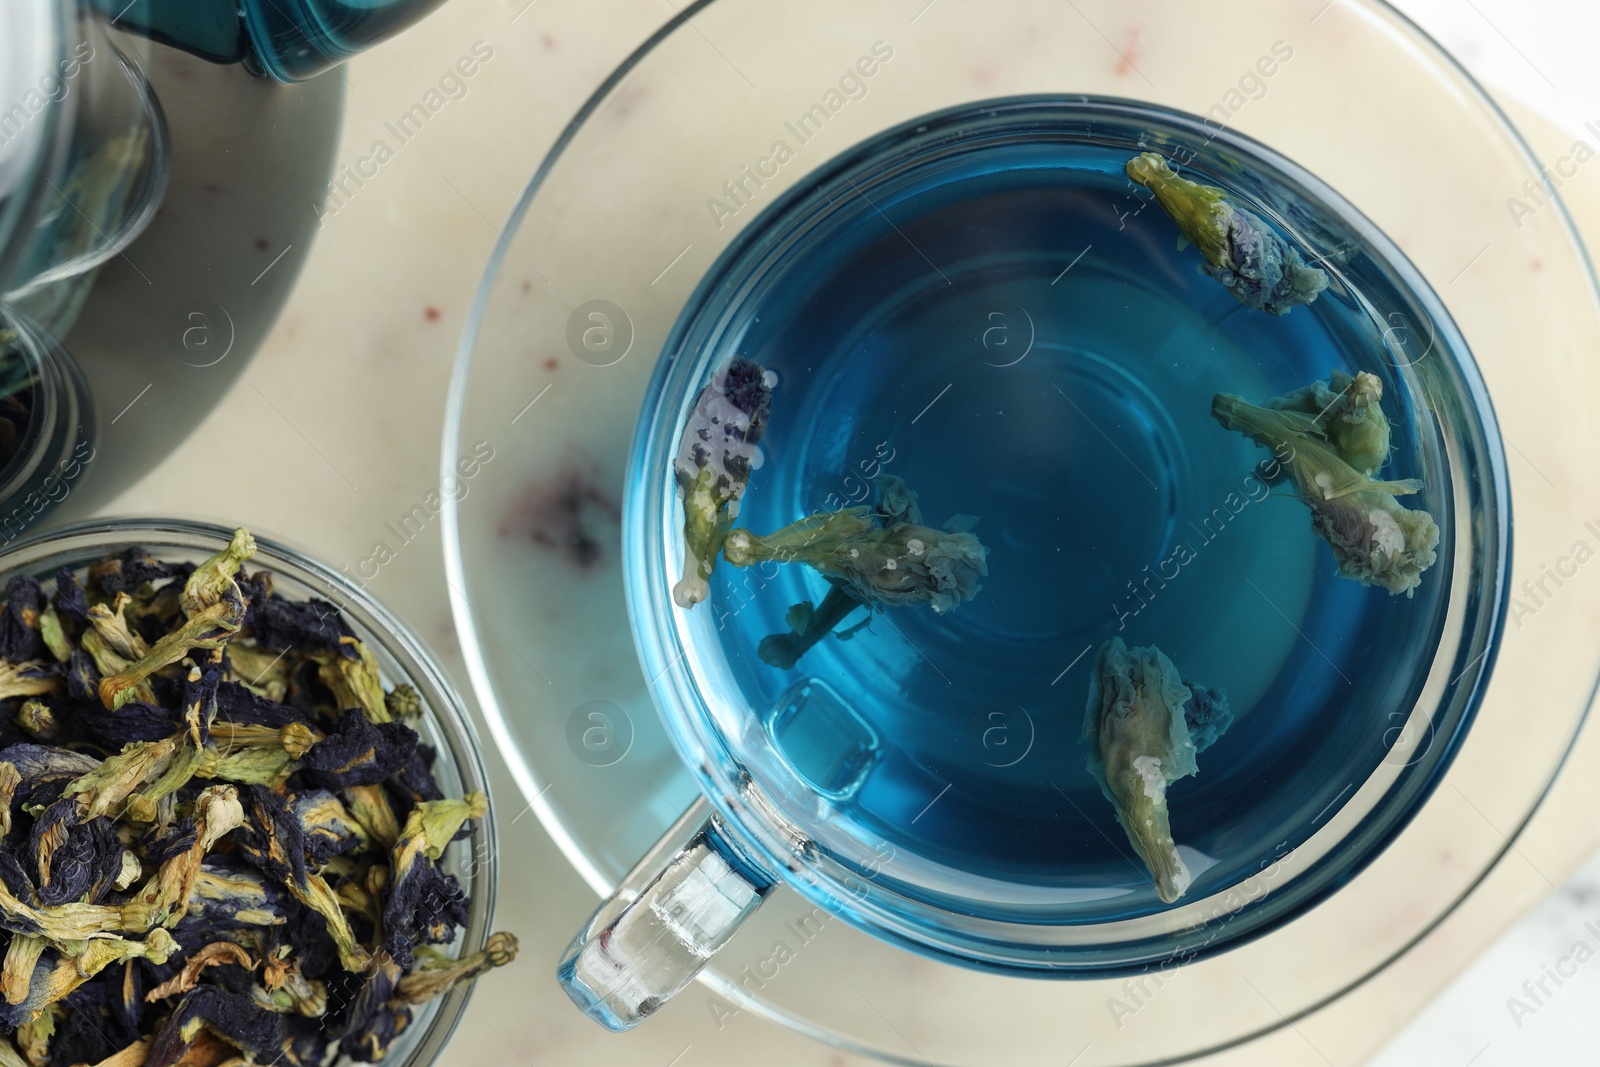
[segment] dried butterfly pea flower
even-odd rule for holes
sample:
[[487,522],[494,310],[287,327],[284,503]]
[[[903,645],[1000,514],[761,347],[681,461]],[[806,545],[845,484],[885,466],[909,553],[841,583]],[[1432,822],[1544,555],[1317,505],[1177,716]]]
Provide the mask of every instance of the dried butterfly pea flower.
[[256,965],[247,952],[232,941],[215,941],[190,954],[183,961],[178,973],[171,978],[150,990],[145,996],[146,1002],[154,1002],[170,996],[186,993],[197,986],[201,975],[207,968],[230,965],[252,970]]
[[1204,688],[1185,678],[1183,682],[1191,694],[1183,709],[1185,722],[1198,755],[1210,748],[1232,724],[1234,719],[1227,697],[1221,690]]
[[382,687],[378,665],[370,650],[352,636],[340,639],[340,652],[312,654],[311,659],[319,664],[318,677],[332,693],[339,709],[360,708],[372,723],[389,723],[391,719]]
[[414,731],[402,724],[387,722],[372,722],[364,712],[352,707],[342,713],[326,737],[313,745],[302,763],[308,778],[323,788],[336,789],[381,783],[405,766],[416,750],[418,739]]
[[149,654],[150,649],[143,637],[130,629],[126,617],[126,610],[133,601],[126,593],[117,593],[109,607],[104,603],[91,606],[88,613],[89,620],[104,647],[129,664]]
[[[203,1030],[208,1030],[228,1044],[267,1063],[275,1062],[285,1054],[286,1031],[281,1015],[259,1008],[248,995],[232,993],[215,986],[202,985],[187,994],[153,1040],[145,1067],[176,1067],[196,1042]],[[299,1058],[286,1062],[297,1063]]]
[[99,685],[102,675],[92,657],[81,649],[75,649],[63,666],[63,673],[67,695],[78,701],[91,701],[99,702]]
[[328,997],[325,983],[307,979],[291,965],[276,988],[252,987],[249,992],[257,1006],[282,1014],[292,1013],[311,1018],[321,1018],[328,1011]]
[[40,639],[58,663],[64,663],[70,660],[74,650],[66,631],[62,624],[56,608],[51,604],[39,615]]
[[114,596],[118,593],[131,592],[149,583],[179,576],[186,576],[190,569],[186,564],[169,564],[156,559],[141,547],[131,546],[120,553],[90,566],[88,570],[88,584],[106,596]]
[[32,785],[38,785],[45,781],[76,778],[98,768],[101,761],[88,754],[27,743],[18,743],[0,750],[0,759],[16,767],[23,781]]
[[763,562],[797,562],[809,565],[827,577],[841,581],[852,595],[864,603],[888,607],[925,604],[942,614],[973,598],[982,588],[977,579],[987,575],[987,549],[969,529],[975,519],[957,515],[941,530],[906,520],[915,510],[915,497],[898,477],[884,476],[878,480],[880,491],[894,498],[891,512],[858,506],[811,515],[765,537],[740,528],[729,532],[723,545],[724,559],[740,568]]
[[42,741],[55,741],[60,731],[59,725],[50,706],[38,699],[28,699],[23,701],[16,715],[15,722],[29,736]]
[[342,791],[342,796],[352,817],[371,839],[386,848],[390,847],[398,840],[400,833],[400,823],[384,789],[380,785],[350,787]]
[[370,960],[370,954],[358,942],[332,888],[321,876],[309,872],[306,863],[307,848],[303,829],[277,794],[259,787],[247,787],[250,809],[248,825],[238,839],[241,855],[271,878],[282,883],[296,900],[322,917],[345,970],[362,971]]
[[433,773],[432,767],[437,755],[436,751],[430,746],[420,743],[385,785],[393,792],[411,804],[426,801],[443,800],[444,796]]
[[218,715],[223,719],[238,723],[282,728],[293,723],[307,723],[307,717],[296,708],[264,697],[235,682],[223,681],[217,688]]
[[79,817],[86,819],[110,813],[120,815],[122,806],[129,796],[164,773],[170,765],[179,746],[174,737],[156,741],[130,744],[120,753],[100,763],[67,786],[64,796],[78,798]]
[[238,605],[241,625],[243,620],[242,595],[235,579],[243,563],[255,555],[256,545],[247,529],[239,528],[234,533],[227,548],[206,560],[191,573],[184,584],[180,599],[182,610],[191,619],[223,603]]
[[315,789],[295,795],[290,804],[290,812],[301,827],[308,862],[318,868],[336,856],[355,850],[365,851],[371,844],[371,838],[335,794],[325,789]]
[[418,965],[399,980],[394,999],[402,1003],[419,1004],[433,1000],[465,981],[469,981],[496,967],[503,966],[515,959],[518,948],[515,938],[506,933],[497,933],[490,937],[484,950],[455,960],[427,948],[418,952]]
[[40,631],[40,616],[44,601],[38,581],[30,575],[20,574],[9,579],[6,588],[6,605],[0,612],[0,658],[16,663],[35,659],[43,655],[45,648]]
[[473,793],[462,799],[420,803],[412,810],[392,851],[391,871],[394,880],[384,912],[385,948],[402,967],[411,966],[414,946],[418,943],[447,941],[453,929],[465,921],[465,900],[454,878],[438,870],[435,864],[468,819],[481,819],[487,812],[487,799],[482,793]]
[[222,599],[194,613],[182,627],[160,638],[147,654],[118,673],[102,678],[99,688],[101,699],[107,708],[114,709],[122,703],[134,698],[133,687],[158,670],[176,663],[195,651],[220,650],[238,631],[243,612],[241,604]]
[[90,606],[85,591],[71,570],[64,567],[59,570],[55,578],[52,603],[64,632],[69,636],[77,635],[87,623],[87,613]]
[[58,692],[63,686],[62,679],[41,662],[29,661],[20,663],[0,663],[0,699],[22,696],[36,696]]
[[1435,563],[1440,531],[1429,512],[1404,508],[1395,497],[1422,491],[1420,480],[1374,480],[1352,466],[1324,434],[1314,418],[1303,413],[1259,407],[1231,394],[1217,394],[1213,400],[1212,414],[1225,429],[1237,431],[1283,458],[1301,499],[1311,509],[1313,530],[1330,546],[1340,574],[1366,585],[1380,585],[1391,593],[1412,595],[1424,572]]
[[354,640],[355,636],[333,604],[313,597],[305,601],[290,601],[272,594],[264,600],[253,601],[246,621],[250,632],[260,648],[275,651],[294,648],[306,652],[333,652],[345,657],[353,656],[355,651],[343,642],[347,639]]
[[1335,368],[1326,381],[1319,381],[1268,401],[1265,406],[1275,410],[1296,411],[1313,416],[1312,422],[1347,463],[1361,473],[1370,476],[1387,461],[1391,452],[1391,426],[1381,407],[1383,388],[1381,378],[1363,370],[1354,376]]
[[1179,250],[1192,241],[1203,255],[1202,272],[1223,284],[1245,306],[1280,316],[1298,305],[1311,303],[1328,285],[1327,273],[1304,262],[1298,250],[1253,213],[1229,203],[1223,190],[1179,177],[1159,154],[1147,151],[1129,161],[1125,170],[1132,180],[1150,189],[1180,230]]
[[770,412],[772,396],[765,369],[756,361],[740,358],[714,374],[711,382],[700,392],[683,431],[673,468],[684,511],[685,558],[682,578],[673,589],[674,601],[687,609],[707,598],[708,580],[725,537],[736,516]]
[[0,840],[10,835],[12,827],[12,804],[18,787],[22,780],[21,774],[16,765],[8,761],[0,760]]
[[[1089,746],[1088,769],[1111,804],[1134,849],[1149,870],[1161,901],[1174,904],[1188,889],[1192,877],[1176,848],[1169,820],[1167,792],[1170,783],[1197,773],[1197,746],[1190,733],[1186,711],[1193,694],[1165,654],[1155,647],[1130,648],[1116,637],[1100,646],[1091,680],[1082,736]],[[1215,710],[1219,702],[1207,691],[1207,706]]]
[[187,918],[179,923],[179,930],[191,922],[201,929],[220,930],[284,925],[288,920],[288,911],[282,894],[258,872],[231,860],[226,861],[219,857],[210,857],[203,861],[193,886]]
[[848,617],[864,605],[841,580],[830,579],[828,592],[819,605],[813,606],[809,600],[793,605],[785,617],[791,628],[790,632],[770,635],[760,641],[757,652],[762,662],[779,669],[786,670],[793,668],[798,659],[839,626]]
[[20,934],[13,937],[7,949],[3,965],[0,969],[0,993],[8,1004],[17,1005],[26,1000],[33,975],[41,957],[50,943],[40,936]]
[[198,879],[203,859],[221,839],[242,825],[244,816],[237,789],[229,784],[205,788],[196,803],[194,843],[186,850],[165,860],[156,873],[123,909],[125,927],[134,930],[176,925],[187,912],[191,895]]
[[385,704],[392,719],[413,719],[419,717],[424,709],[421,696],[413,686],[404,683],[394,686],[385,696]]
[[[381,1055],[410,1021],[412,1006],[511,958],[515,941],[501,935],[490,950],[458,962],[432,950],[410,957],[418,976],[402,1000],[396,990],[406,973],[387,947],[447,943],[467,920],[467,900],[458,883],[437,866],[447,844],[484,813],[482,797],[445,802],[431,768],[436,755],[398,720],[422,713],[420,696],[408,686],[385,692],[375,660],[334,615],[321,646],[262,649],[255,606],[272,597],[270,575],[240,573],[253,543],[240,531],[226,550],[199,567],[170,566],[134,551],[93,569],[88,596],[70,573],[57,574],[53,600],[22,584],[11,617],[38,635],[38,650],[54,663],[23,662],[23,685],[57,687],[18,698],[10,708],[34,732],[99,754],[21,743],[0,748],[0,815],[23,827],[23,836],[0,833],[0,924],[13,978],[0,967],[0,989],[21,997],[0,1024],[15,1028],[8,1050],[20,1045],[45,1064],[153,1060],[160,1033],[184,1065],[263,1057],[265,1024],[241,1007],[279,1017],[271,1059],[321,1064],[334,1041],[366,1059]],[[332,983],[361,975],[371,1002],[358,1015]],[[105,970],[65,979],[84,957]],[[307,623],[304,613],[267,611],[268,619]],[[0,738],[16,730],[3,720]]]
[[339,1035],[341,1053],[361,1062],[376,1062],[384,1058],[390,1045],[411,1016],[403,1007],[398,1010],[391,1008],[403,970],[391,957],[379,956],[352,1002]]
[[107,967],[130,959],[146,958],[163,963],[179,947],[168,931],[159,928],[151,931],[143,940],[109,938],[90,941],[77,957],[69,957],[48,949],[37,963],[31,976],[27,995],[20,1003],[0,1002],[0,1023],[13,1027],[19,1027],[32,1020],[51,1005],[59,1001]]
[[113,712],[106,712],[96,699],[93,706],[81,701],[52,701],[52,708],[63,731],[62,737],[92,743],[103,749],[116,751],[131,743],[160,741],[174,736],[182,726],[175,713],[158,705],[136,700],[127,702]]
[[112,820],[100,817],[79,821],[77,802],[67,799],[56,802],[36,817],[27,845],[38,903],[47,907],[75,901],[100,904],[107,896],[122,872],[124,849]]
[[237,638],[227,646],[225,661],[227,668],[226,682],[238,686],[270,703],[280,703],[288,691],[288,679],[285,669],[285,653],[281,651],[276,653],[252,645],[248,640]]

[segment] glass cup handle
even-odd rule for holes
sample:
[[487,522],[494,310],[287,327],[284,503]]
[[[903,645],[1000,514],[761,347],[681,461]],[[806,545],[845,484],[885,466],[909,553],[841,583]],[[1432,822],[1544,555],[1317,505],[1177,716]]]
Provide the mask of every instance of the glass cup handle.
[[635,867],[577,935],[562,958],[556,975],[564,990],[585,1014],[614,1032],[630,1029],[687,986],[714,953],[722,948],[767,895],[775,884],[733,850],[708,801],[700,797]]

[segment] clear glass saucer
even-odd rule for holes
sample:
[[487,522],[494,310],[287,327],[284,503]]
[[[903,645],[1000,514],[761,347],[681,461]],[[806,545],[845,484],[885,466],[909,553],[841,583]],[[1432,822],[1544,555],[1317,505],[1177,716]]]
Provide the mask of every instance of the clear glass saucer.
[[[1186,965],[1152,965],[1143,976],[1049,982],[970,971],[895,948],[782,889],[703,974],[706,992],[684,992],[716,1021],[755,1012],[842,1047],[906,1063],[1119,1065],[1175,1062],[1228,1047],[1290,1023],[1368,979],[1437,925],[1505,854],[1559,770],[1593,695],[1598,663],[1583,623],[1600,607],[1600,587],[1575,578],[1600,545],[1590,461],[1600,442],[1585,399],[1600,394],[1600,309],[1588,260],[1558,200],[1547,194],[1530,213],[1507,211],[1537,163],[1485,94],[1426,36],[1386,5],[1368,0],[1212,5],[1021,2],[1004,7],[948,0],[877,6],[710,0],[686,8],[601,85],[533,177],[489,265],[458,357],[443,451],[446,493],[446,564],[473,681],[504,755],[542,821],[596,892],[607,893],[699,794],[654,712],[661,679],[639,669],[618,558],[624,461],[663,344],[709,266],[773,199],[867,138],[925,114],[982,100],[1036,94],[1130,97],[1195,115],[1261,142],[1326,182],[1386,234],[1441,298],[1482,373],[1506,447],[1514,515],[1509,615],[1478,714],[1440,785],[1377,859],[1321,903],[1247,944]],[[1399,317],[1384,338],[1398,365],[1427,359],[1433,325]],[[1397,722],[1390,752],[1403,765],[1438,742],[1434,735]],[[496,477],[471,480],[462,462],[491,448]]]

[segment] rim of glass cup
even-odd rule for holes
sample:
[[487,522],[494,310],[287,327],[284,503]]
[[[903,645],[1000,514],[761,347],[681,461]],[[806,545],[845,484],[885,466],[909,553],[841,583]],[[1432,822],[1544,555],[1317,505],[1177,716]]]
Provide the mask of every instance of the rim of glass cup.
[[[483,269],[458,346],[447,397],[439,470],[452,477],[460,443],[476,348],[493,301],[495,286],[514,247],[513,241],[535,200],[568,149],[617,87],[664,42],[717,0],[692,0],[635,48],[583,102],[544,155],[507,216]],[[617,884],[581,846],[549,800],[529,760],[519,748],[499,702],[466,589],[467,577],[462,558],[461,514],[456,501],[447,496],[443,509],[442,539],[451,603],[469,676],[493,736],[523,796],[576,872],[604,899]],[[1312,1015],[1375,977],[1434,932],[1509,856],[1570,758],[1574,743],[1600,690],[1600,677],[1587,682],[1584,700],[1546,780],[1514,824],[1501,833],[1502,842],[1490,850],[1487,861],[1443,907],[1374,962],[1343,983],[1259,1027],[1199,1049],[1153,1062],[1172,1065],[1237,1047]],[[1505,112],[1463,65],[1428,32],[1387,0],[1365,0],[1369,7],[1398,26],[1439,66],[1469,90],[1473,101],[1530,173],[1538,173],[1537,157]],[[889,1062],[918,1064],[926,1061],[857,1039],[758,998],[750,998],[742,1008],[832,1046]],[[1553,190],[1548,197],[1558,229],[1576,255],[1586,293],[1600,295],[1594,267],[1563,198]],[[724,984],[719,976],[702,971],[701,980],[720,990]]]
[[[462,791],[490,791],[480,745],[465,705],[429,651],[404,623],[372,596],[335,571],[278,540],[256,536],[257,552],[249,566],[265,569],[336,605],[359,638],[374,646],[388,681],[409,680],[423,697],[424,739],[438,745],[440,758],[459,776]],[[225,547],[233,532],[231,528],[199,521],[129,517],[90,520],[50,530],[6,548],[0,568],[0,580],[19,571],[51,574],[70,559],[85,565],[111,551],[137,544],[160,554],[163,549],[205,557]],[[469,899],[468,922],[455,945],[462,954],[482,950],[492,929],[497,893],[498,858],[495,814],[493,805],[467,838],[452,844],[451,871],[466,884]],[[394,1062],[409,1067],[424,1067],[435,1062],[450,1040],[469,1004],[474,984],[465,983],[421,1010],[396,1045]]]

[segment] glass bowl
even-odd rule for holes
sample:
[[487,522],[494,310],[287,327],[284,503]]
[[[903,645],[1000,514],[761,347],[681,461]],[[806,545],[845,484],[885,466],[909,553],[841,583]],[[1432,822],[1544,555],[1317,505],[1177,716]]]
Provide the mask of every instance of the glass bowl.
[[[408,682],[420,693],[425,710],[414,725],[423,742],[439,751],[434,773],[446,797],[458,798],[472,791],[488,792],[487,777],[470,717],[439,665],[409,628],[349,580],[281,543],[257,536],[258,551],[247,567],[273,572],[276,592],[291,599],[321,598],[338,607],[356,635],[376,656],[385,688]],[[59,528],[8,548],[0,583],[13,574],[27,572],[45,581],[61,567],[83,568],[107,555],[138,544],[160,559],[200,562],[227,546],[233,531],[222,526],[179,520],[124,518],[86,522]],[[498,868],[493,808],[467,835],[449,845],[441,867],[459,880],[470,900],[468,922],[451,948],[460,956],[483,949],[492,930]],[[425,1067],[438,1059],[466,1010],[472,993],[470,983],[423,1007],[391,1048],[387,1061],[412,1067]]]
[[[833,162],[875,135],[945,109],[1025,96],[1135,99],[1252,140],[1327,185],[1383,235],[1439,299],[1481,375],[1504,448],[1515,535],[1494,546],[1494,509],[1458,507],[1453,523],[1509,559],[1489,599],[1508,598],[1502,639],[1465,641],[1422,685],[1424,703],[1476,678],[1483,691],[1475,717],[1435,722],[1401,707],[1384,737],[1394,775],[1429,764],[1438,745],[1457,745],[1410,821],[1367,866],[1331,871],[1326,899],[1291,910],[1273,930],[1222,953],[1148,960],[1134,976],[1045,982],[960,968],[897,947],[783,887],[703,972],[705,1009],[717,1023],[749,1011],[855,1051],[907,1063],[1106,1065],[1173,1062],[1226,1048],[1301,1019],[1378,972],[1439,924],[1509,850],[1562,764],[1592,699],[1600,659],[1584,624],[1600,607],[1600,587],[1575,577],[1600,544],[1600,490],[1588,473],[1600,439],[1584,398],[1600,394],[1600,308],[1588,259],[1557,197],[1527,215],[1506,210],[1538,164],[1486,94],[1424,33],[1377,0],[1221,3],[1015,3],[1004,8],[946,0],[879,6],[711,0],[689,6],[634,53],[588,100],[532,178],[492,256],[458,355],[443,452],[450,473],[473,442],[488,441],[516,476],[483,483],[445,510],[446,561],[467,663],[496,739],[532,805],[582,876],[607,895],[720,772],[661,725],[655,705],[679,715],[670,654],[644,667],[632,641],[638,627],[660,625],[659,613],[629,618],[619,526],[633,537],[660,515],[621,514],[630,440],[663,377],[657,365],[680,356],[668,339],[709,269],[777,198],[814,187]],[[1385,320],[1384,356],[1399,371],[1425,362],[1440,324],[1400,314]],[[1373,800],[1353,784],[1334,791],[1314,843],[1381,832],[1355,815]],[[1171,921],[1202,944],[1226,936],[1232,910]]]

